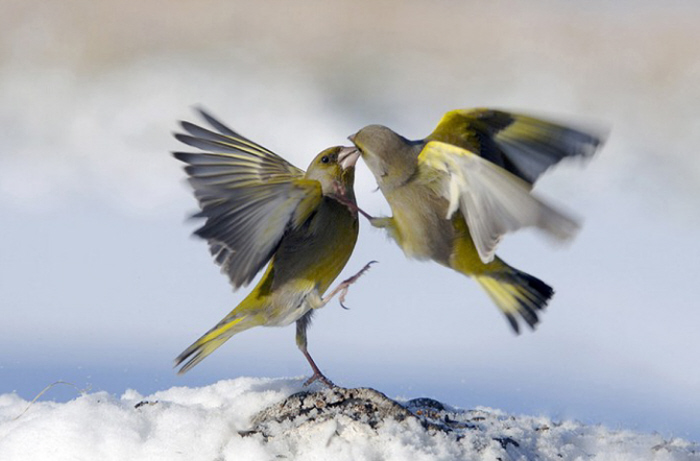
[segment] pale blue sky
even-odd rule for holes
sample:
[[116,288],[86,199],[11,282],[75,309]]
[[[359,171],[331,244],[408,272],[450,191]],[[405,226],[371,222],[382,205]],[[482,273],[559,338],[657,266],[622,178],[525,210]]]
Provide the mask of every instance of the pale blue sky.
[[[545,414],[700,439],[696,416],[700,411],[698,268],[699,157],[700,55],[699,8],[679,2],[672,9],[649,5],[624,11],[548,1],[535,4],[464,2],[299,2],[258,9],[256,3],[207,1],[173,6],[152,0],[124,8],[119,2],[75,1],[64,7],[40,2],[15,2],[0,19],[0,122],[4,128],[0,144],[0,393],[15,391],[29,400],[48,384],[59,379],[119,394],[131,386],[143,394],[176,385],[198,385],[235,376],[300,376],[310,371],[294,343],[294,328],[253,330],[236,337],[183,378],[171,370],[172,359],[241,300],[247,289],[234,293],[210,259],[204,243],[188,237],[196,225],[184,219],[196,207],[179,165],[167,152],[181,148],[170,134],[179,119],[195,119],[191,107],[199,103],[247,136],[280,153],[302,169],[321,148],[347,142],[346,137],[368,123],[383,123],[412,139],[426,135],[446,110],[485,104],[610,124],[613,132],[603,153],[585,168],[565,164],[538,183],[540,193],[584,218],[584,228],[572,245],[560,249],[527,231],[504,240],[499,255],[553,285],[557,293],[537,332],[514,337],[496,309],[473,282],[436,265],[406,261],[399,249],[363,221],[358,247],[343,275],[353,273],[371,258],[381,261],[348,294],[349,312],[333,303],[319,313],[309,334],[310,350],[327,375],[343,386],[372,386],[392,396],[429,396],[463,407],[485,405],[509,411]],[[359,166],[356,188],[360,204],[374,214],[389,212],[365,166]],[[71,399],[75,391],[56,388],[44,398]]]

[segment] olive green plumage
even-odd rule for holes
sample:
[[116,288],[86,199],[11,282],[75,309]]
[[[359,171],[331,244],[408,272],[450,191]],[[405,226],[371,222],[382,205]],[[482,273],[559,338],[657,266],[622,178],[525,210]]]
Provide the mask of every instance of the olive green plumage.
[[234,289],[249,283],[267,263],[267,268],[259,282],[246,298],[214,327],[183,352],[175,361],[176,366],[185,362],[179,373],[188,371],[236,333],[258,326],[283,326],[297,322],[297,344],[315,371],[312,379],[325,379],[313,362],[307,350],[306,330],[314,311],[329,302],[323,295],[345,266],[355,246],[359,227],[356,211],[347,205],[356,203],[353,188],[355,162],[360,155],[355,148],[331,147],[316,156],[305,173],[269,150],[241,136],[202,111],[203,116],[216,131],[212,131],[187,122],[182,122],[182,128],[189,134],[176,134],[177,140],[203,151],[196,153],[176,152],[175,157],[188,164],[185,168],[201,208],[196,217],[205,218],[204,225],[194,233],[207,240],[215,260],[229,277]]
[[350,137],[374,176],[392,211],[392,217],[369,218],[373,226],[386,229],[408,257],[434,261],[475,279],[486,291],[507,318],[514,331],[519,332],[518,315],[532,328],[538,323],[538,311],[545,308],[554,291],[544,282],[510,266],[495,255],[496,246],[504,234],[525,227],[536,227],[554,238],[564,240],[572,237],[579,226],[575,221],[532,195],[532,185],[543,172],[566,157],[587,157],[592,155],[603,142],[600,136],[527,116],[487,109],[448,111],[429,137],[411,142],[383,125],[369,125]]

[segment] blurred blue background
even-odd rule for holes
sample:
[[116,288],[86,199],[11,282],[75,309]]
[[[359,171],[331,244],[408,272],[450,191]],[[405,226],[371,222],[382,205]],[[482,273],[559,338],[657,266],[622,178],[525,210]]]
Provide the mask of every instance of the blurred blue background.
[[[488,406],[516,413],[541,414],[700,440],[700,341],[698,211],[700,204],[700,6],[699,2],[439,1],[164,1],[3,1],[0,30],[0,393],[15,392],[28,400],[57,379],[118,394],[131,387],[144,394],[175,385],[197,386],[236,376],[298,376],[308,374],[308,366],[294,344],[294,328],[253,330],[236,337],[184,377],[175,376],[171,360],[239,302],[248,289],[235,293],[210,259],[205,243],[188,237],[197,224],[186,219],[196,208],[179,163],[167,153],[181,148],[171,136],[179,119],[196,119],[191,106],[201,104],[234,128],[304,168],[316,153],[371,123],[383,123],[409,138],[425,137],[446,110],[484,105],[609,125],[613,133],[602,153],[584,169],[575,164],[562,165],[538,183],[538,193],[582,216],[585,227],[571,246],[554,248],[530,231],[508,237],[499,249],[500,257],[554,285],[557,293],[537,332],[514,336],[494,306],[473,282],[438,265],[407,261],[397,247],[363,221],[357,249],[342,276],[350,275],[372,258],[381,262],[349,292],[346,312],[334,302],[318,314],[309,335],[311,353],[328,376],[342,386],[369,386],[398,397],[428,396],[464,408]],[[359,166],[356,187],[359,203],[373,215],[389,212],[367,168]],[[77,396],[73,388],[57,386],[41,398],[66,400]]]

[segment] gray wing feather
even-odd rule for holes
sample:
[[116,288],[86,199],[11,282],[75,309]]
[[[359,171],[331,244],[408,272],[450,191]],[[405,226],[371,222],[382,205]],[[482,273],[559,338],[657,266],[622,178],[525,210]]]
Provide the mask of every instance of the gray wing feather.
[[495,143],[499,146],[510,161],[516,166],[520,177],[533,184],[545,171],[565,158],[572,157],[589,158],[597,151],[603,142],[604,136],[590,133],[561,125],[541,121],[533,118],[521,116],[517,118],[512,129],[506,129],[495,134]]
[[194,217],[206,219],[204,224],[194,234],[207,240],[215,261],[229,277],[234,288],[248,284],[273,255],[300,203],[311,194],[320,194],[320,184],[308,181],[300,182],[305,173],[269,150],[241,136],[204,112],[200,111],[206,120],[219,132],[215,132],[188,122],[182,122],[182,127],[188,134],[175,134],[176,138],[186,144],[204,151],[200,153],[175,152],[174,156],[187,164],[185,170],[201,209]]

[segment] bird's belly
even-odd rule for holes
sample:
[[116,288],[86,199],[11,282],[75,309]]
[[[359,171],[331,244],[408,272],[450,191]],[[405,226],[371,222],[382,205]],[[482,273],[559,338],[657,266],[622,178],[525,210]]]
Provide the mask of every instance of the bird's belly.
[[443,264],[448,263],[454,238],[454,230],[451,220],[445,219],[447,208],[447,202],[443,199],[439,199],[426,191],[426,194],[395,196],[390,203],[392,210],[397,240],[407,257],[421,260],[432,259]]
[[401,240],[400,245],[407,257],[423,260],[432,258],[432,254],[431,247],[432,239],[430,231],[430,226],[422,225],[423,223],[419,222],[414,219],[400,220],[397,219],[398,228],[405,230],[401,233]]
[[317,290],[311,287],[301,290],[296,287],[287,286],[277,289],[266,310],[267,321],[265,326],[274,326],[283,327],[295,322],[310,310],[315,307],[315,302],[321,300]]

